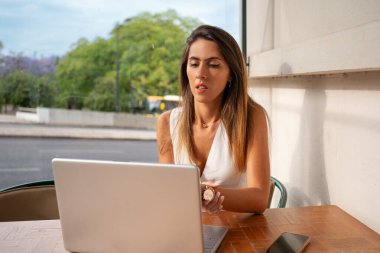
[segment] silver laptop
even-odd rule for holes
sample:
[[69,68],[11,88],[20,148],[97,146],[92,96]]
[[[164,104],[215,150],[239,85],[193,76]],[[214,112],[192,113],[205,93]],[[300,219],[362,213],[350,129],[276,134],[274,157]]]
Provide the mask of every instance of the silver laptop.
[[227,228],[215,226],[202,226],[199,181],[199,173],[197,168],[192,166],[146,163],[135,163],[88,160],[58,159],[53,159],[52,164],[65,249],[71,252],[107,252],[111,253],[120,252],[180,252],[184,253],[205,252],[215,252],[227,232]]

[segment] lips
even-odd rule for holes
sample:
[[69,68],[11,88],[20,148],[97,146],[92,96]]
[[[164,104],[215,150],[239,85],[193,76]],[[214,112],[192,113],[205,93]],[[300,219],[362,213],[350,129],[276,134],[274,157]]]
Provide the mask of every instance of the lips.
[[199,84],[194,87],[198,90],[207,90],[208,89],[207,85],[203,84]]

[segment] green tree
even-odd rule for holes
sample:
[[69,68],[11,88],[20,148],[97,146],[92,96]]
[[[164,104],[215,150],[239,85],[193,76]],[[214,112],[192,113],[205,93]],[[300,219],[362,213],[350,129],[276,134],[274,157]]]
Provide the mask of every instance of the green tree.
[[[56,71],[57,84],[60,96],[56,102],[56,106],[70,108],[87,108],[97,110],[114,110],[115,102],[115,87],[117,72],[119,73],[120,101],[120,108],[124,111],[129,111],[141,106],[148,95],[155,95],[178,94],[178,79],[179,61],[186,38],[193,28],[200,24],[197,20],[188,18],[181,18],[173,9],[165,12],[157,14],[143,13],[126,20],[123,24],[115,26],[108,40],[99,38],[92,42],[82,38],[74,45],[72,50],[58,63]],[[116,56],[120,63],[119,71],[116,70]],[[118,43],[118,50],[115,48]]]
[[36,81],[36,84],[34,88],[34,99],[32,105],[31,103],[31,107],[41,106],[46,107],[52,107],[54,102],[54,98],[56,97],[57,93],[55,85],[55,80],[53,75],[47,75],[39,77]]
[[14,109],[20,106],[26,107],[47,106],[51,106],[55,95],[54,78],[54,70],[57,58],[58,57],[39,58],[41,59],[27,57],[20,53],[6,56],[0,55],[0,108],[5,105],[12,105]]
[[193,19],[186,19],[179,17],[175,11],[171,10],[157,14],[143,13],[124,24],[119,31],[120,36],[125,39],[121,43],[123,48],[126,48],[121,57],[121,72],[123,73],[121,83],[127,94],[126,100],[131,101],[131,106],[141,105],[143,100],[149,95],[157,95],[178,94],[178,80],[179,62],[186,38],[192,29],[200,23]]
[[[3,107],[6,103],[5,94],[5,85],[2,77],[0,72],[0,114],[1,112]],[[3,48],[3,44],[0,40],[0,64],[1,66],[3,61],[2,57],[1,52]]]
[[74,45],[74,49],[65,56],[58,64],[56,69],[57,87],[60,92],[60,96],[56,103],[58,107],[79,108],[83,106],[84,99],[94,88],[96,79],[105,75],[109,71],[113,69],[114,62],[113,57],[114,53],[109,42],[104,39],[99,38],[91,43],[85,39],[81,39]]
[[0,114],[2,111],[2,107],[6,105],[6,97],[5,84],[3,78],[0,77]]
[[113,111],[115,107],[115,76],[111,74],[108,76],[100,77],[95,80],[95,86],[94,88],[85,99],[84,102],[85,107],[92,110],[103,111]]
[[17,70],[10,73],[3,78],[2,79],[0,85],[0,92],[2,99],[3,105],[8,104],[12,105],[14,108],[19,106],[24,107],[30,107],[35,99],[34,92],[36,88],[37,84],[37,78],[31,74],[21,70]]

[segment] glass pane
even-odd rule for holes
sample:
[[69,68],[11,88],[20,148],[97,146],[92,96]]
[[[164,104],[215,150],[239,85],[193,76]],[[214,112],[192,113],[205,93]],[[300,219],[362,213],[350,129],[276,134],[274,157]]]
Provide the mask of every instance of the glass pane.
[[227,30],[240,44],[240,1],[235,0],[189,1],[167,1],[144,0],[137,1],[101,0],[1,0],[0,6],[0,189],[32,181],[52,179],[51,161],[53,157],[153,162],[157,161],[157,150],[155,138],[155,119],[163,112],[177,106],[180,99],[178,92],[178,65],[185,41],[192,29],[201,24],[215,25]]

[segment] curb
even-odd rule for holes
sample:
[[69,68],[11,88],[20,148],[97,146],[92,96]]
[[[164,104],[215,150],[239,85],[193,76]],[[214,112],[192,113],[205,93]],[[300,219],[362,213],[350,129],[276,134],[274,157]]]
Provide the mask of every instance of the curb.
[[16,122],[6,123],[2,122],[0,125],[0,137],[24,137],[47,138],[67,138],[90,139],[108,139],[131,140],[143,140],[156,141],[156,131],[150,130],[131,129],[113,128],[101,128],[74,126],[73,127],[61,126],[52,126],[33,124],[23,124],[19,122],[15,123]]

